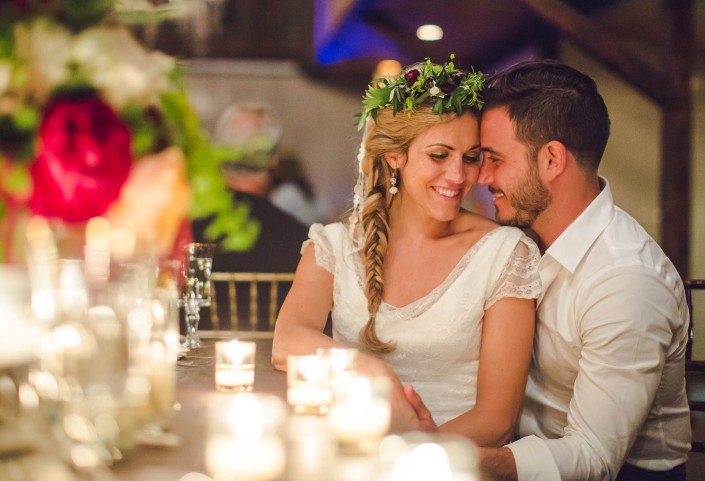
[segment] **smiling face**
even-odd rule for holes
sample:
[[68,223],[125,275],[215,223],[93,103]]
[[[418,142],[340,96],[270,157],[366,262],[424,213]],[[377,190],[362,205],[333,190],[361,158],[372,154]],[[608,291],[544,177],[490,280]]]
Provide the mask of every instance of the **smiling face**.
[[482,149],[484,158],[478,182],[487,186],[494,195],[493,203],[496,209],[496,219],[500,224],[522,227],[531,227],[538,217],[551,204],[551,195],[540,178],[536,159],[532,158],[526,145],[517,139],[512,121],[505,108],[496,108],[482,113],[481,132]]
[[435,125],[422,132],[411,143],[405,156],[400,153],[387,153],[387,159],[393,167],[398,166],[401,178],[400,189],[401,198],[404,205],[416,207],[421,212],[433,219],[440,221],[451,221],[458,215],[461,203],[477,180],[480,168],[480,154],[479,127],[477,119],[472,114],[465,114],[452,120]]

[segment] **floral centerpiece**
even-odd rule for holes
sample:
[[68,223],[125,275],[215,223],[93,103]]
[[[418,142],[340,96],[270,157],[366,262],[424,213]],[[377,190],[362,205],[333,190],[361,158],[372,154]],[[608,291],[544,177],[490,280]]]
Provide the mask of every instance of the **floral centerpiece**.
[[116,223],[128,224],[135,235],[137,248],[163,258],[188,237],[188,218],[215,215],[213,224],[232,249],[246,249],[255,241],[259,226],[250,219],[246,206],[233,206],[217,167],[219,163],[240,153],[211,144],[199,125],[179,78],[179,64],[174,57],[144,47],[121,20],[147,17],[131,15],[122,18],[114,0],[11,0],[0,3],[0,237],[0,262],[9,262],[20,257],[22,223],[30,215],[39,215],[67,229],[79,228],[98,215]]

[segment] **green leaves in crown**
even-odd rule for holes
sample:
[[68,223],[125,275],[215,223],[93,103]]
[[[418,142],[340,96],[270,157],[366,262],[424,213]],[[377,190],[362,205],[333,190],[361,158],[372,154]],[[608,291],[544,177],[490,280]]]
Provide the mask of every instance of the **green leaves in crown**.
[[451,53],[449,62],[439,65],[433,65],[428,57],[424,63],[402,71],[399,76],[392,78],[378,78],[371,82],[363,97],[362,110],[358,115],[358,131],[363,128],[368,116],[376,121],[378,110],[391,106],[394,115],[403,110],[410,116],[416,108],[430,98],[435,99],[432,110],[440,115],[450,111],[462,112],[463,107],[476,105],[481,110],[482,102],[480,93],[485,86],[487,76],[483,73],[472,70],[468,73],[456,69],[454,63],[455,55]]

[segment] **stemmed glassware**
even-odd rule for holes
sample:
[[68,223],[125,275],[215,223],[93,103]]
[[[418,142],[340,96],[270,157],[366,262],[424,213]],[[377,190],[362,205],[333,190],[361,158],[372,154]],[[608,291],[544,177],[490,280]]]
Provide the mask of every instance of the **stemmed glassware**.
[[198,328],[200,320],[200,307],[210,307],[211,291],[210,281],[212,261],[215,250],[215,244],[203,243],[189,243],[184,246],[184,256],[182,266],[182,287],[180,303],[184,308],[185,312],[186,331],[185,342],[181,345],[184,350],[200,347],[201,343],[198,333]]

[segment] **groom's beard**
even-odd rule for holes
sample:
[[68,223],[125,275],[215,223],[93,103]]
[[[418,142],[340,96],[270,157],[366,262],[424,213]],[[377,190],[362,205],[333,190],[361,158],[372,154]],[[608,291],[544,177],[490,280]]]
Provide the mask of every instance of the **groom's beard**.
[[552,200],[551,194],[541,181],[535,161],[530,163],[530,167],[528,175],[522,182],[510,190],[502,190],[514,210],[512,214],[502,216],[497,208],[496,212],[496,219],[499,224],[526,228],[531,227],[536,219],[550,204]]

